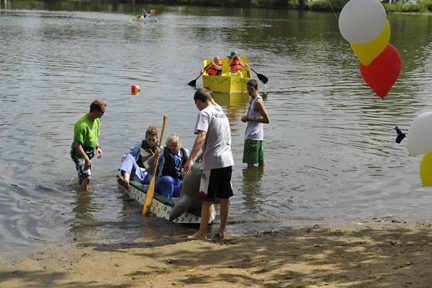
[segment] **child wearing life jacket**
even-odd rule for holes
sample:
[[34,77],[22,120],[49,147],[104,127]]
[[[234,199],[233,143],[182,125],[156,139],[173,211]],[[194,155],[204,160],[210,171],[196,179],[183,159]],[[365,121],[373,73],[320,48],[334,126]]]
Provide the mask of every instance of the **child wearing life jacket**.
[[241,71],[243,67],[248,67],[248,64],[245,64],[241,61],[240,56],[236,51],[231,51],[229,56],[226,57],[230,60],[228,60],[228,65],[230,66],[230,70],[228,73],[228,75],[232,77],[236,77],[243,78],[243,75]]
[[201,70],[201,74],[204,74],[202,73],[207,72],[208,75],[215,75],[220,76],[222,73],[223,65],[223,61],[221,61],[219,56],[215,56],[214,60],[208,64],[205,68]]

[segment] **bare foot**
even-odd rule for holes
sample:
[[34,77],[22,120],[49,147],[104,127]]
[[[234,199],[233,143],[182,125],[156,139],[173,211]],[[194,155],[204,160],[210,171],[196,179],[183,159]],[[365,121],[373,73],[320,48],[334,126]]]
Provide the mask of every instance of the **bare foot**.
[[118,184],[126,188],[127,189],[131,188],[130,187],[129,184],[129,182],[125,180],[121,177],[119,177],[117,181],[118,181]]
[[203,235],[199,234],[199,232],[198,232],[193,235],[188,236],[187,239],[190,240],[207,240],[207,238],[205,234]]
[[220,231],[216,232],[215,231],[215,235],[220,238],[225,238],[225,231],[218,230]]

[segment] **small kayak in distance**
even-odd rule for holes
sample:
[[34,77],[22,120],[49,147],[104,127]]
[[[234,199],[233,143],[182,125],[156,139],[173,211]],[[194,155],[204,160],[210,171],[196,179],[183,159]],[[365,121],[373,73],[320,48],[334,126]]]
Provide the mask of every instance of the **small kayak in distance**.
[[143,18],[139,17],[141,18],[134,18],[130,19],[130,21],[145,22],[157,22],[158,20],[158,18],[157,17]]

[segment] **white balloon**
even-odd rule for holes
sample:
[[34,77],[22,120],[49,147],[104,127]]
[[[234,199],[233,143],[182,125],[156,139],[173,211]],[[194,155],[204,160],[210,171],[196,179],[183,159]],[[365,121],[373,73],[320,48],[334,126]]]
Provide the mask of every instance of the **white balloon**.
[[424,154],[432,152],[432,112],[425,112],[415,117],[409,128],[407,139],[407,148],[410,155],[413,156]]
[[339,28],[342,35],[345,39],[351,43],[358,44],[363,44],[375,40],[382,32],[386,24],[386,13],[382,4],[377,0],[350,0],[343,8],[340,14],[339,21]]

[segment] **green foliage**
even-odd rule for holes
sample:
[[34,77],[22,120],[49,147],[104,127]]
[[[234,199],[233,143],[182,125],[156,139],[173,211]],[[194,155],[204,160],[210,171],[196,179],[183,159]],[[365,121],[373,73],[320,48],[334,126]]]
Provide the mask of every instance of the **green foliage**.
[[423,2],[418,2],[418,4],[414,4],[410,3],[406,4],[401,2],[393,3],[383,3],[384,7],[387,12],[419,12],[426,13],[432,11],[428,9],[428,5],[425,3],[429,2],[429,7],[431,7],[431,1],[421,1]]
[[298,9],[300,5],[298,1],[299,0],[288,0],[287,7],[289,9]]
[[[349,0],[315,0],[311,1],[307,0],[150,0],[152,3],[156,3],[169,5],[173,4],[188,5],[213,6],[236,7],[251,7],[268,8],[299,9],[315,11],[330,11],[340,12]],[[417,0],[417,4],[411,4],[413,3],[406,4],[401,0],[396,0],[396,3],[388,3],[389,0],[381,0],[386,12],[405,12],[428,13],[432,12],[432,0]],[[148,0],[136,0],[140,3],[146,3]]]
[[249,5],[244,5],[247,6],[257,7],[264,8],[280,8],[297,9],[301,6],[300,5],[299,1],[305,1],[303,0],[250,0],[250,1]]
[[349,0],[321,0],[317,1],[308,1],[306,4],[309,10],[314,11],[341,11],[342,9]]
[[424,1],[419,1],[415,4],[410,3],[406,4],[402,2],[392,3],[383,3],[386,12],[410,12],[423,13],[427,13],[432,12],[432,1],[430,0],[426,0]]

